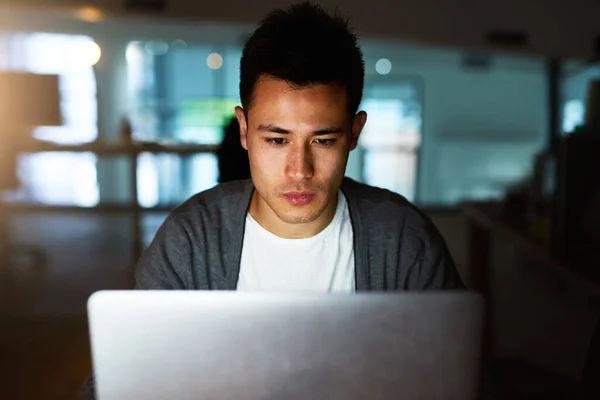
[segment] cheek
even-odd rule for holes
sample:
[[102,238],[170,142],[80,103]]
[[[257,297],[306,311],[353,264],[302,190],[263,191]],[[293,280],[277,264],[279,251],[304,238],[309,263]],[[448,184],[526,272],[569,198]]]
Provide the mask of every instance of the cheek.
[[269,148],[258,143],[254,143],[249,149],[249,158],[252,176],[256,184],[261,185],[261,183],[267,184],[274,183],[282,175],[285,166],[282,164],[281,157],[276,154]]
[[277,158],[270,149],[266,146],[259,143],[255,143],[249,156],[251,164],[262,170],[267,170],[271,168],[276,162]]
[[317,166],[316,171],[321,174],[333,177],[344,173],[345,169],[345,163],[346,159],[342,153],[334,152],[329,152],[318,157],[318,162]]

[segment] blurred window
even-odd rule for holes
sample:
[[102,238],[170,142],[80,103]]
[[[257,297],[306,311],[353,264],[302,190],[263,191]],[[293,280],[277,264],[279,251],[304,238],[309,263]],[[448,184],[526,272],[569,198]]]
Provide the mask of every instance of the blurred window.
[[[218,48],[210,45],[188,44],[181,40],[171,42],[159,41],[135,41],[128,44],[127,51],[128,95],[134,140],[215,145],[221,144],[225,127],[234,116],[234,108],[238,105],[239,65],[241,50],[237,48]],[[143,154],[138,169],[140,203],[147,207],[156,205],[177,203],[195,193],[215,186],[218,181],[218,164],[216,155],[212,153],[184,156]]]
[[564,105],[563,114],[563,133],[570,133],[574,131],[577,127],[583,125],[584,121],[585,114],[584,105],[583,101],[576,99],[567,101]]
[[[92,65],[99,49],[91,37],[86,36],[49,33],[38,33],[20,32],[14,33],[0,32],[0,70],[7,70],[46,74],[58,74],[60,78],[60,103],[64,126],[52,127],[38,127],[34,129],[33,136],[38,139],[59,144],[76,144],[94,141],[97,137],[97,105],[96,82]],[[25,154],[20,157],[18,163],[18,170],[22,188],[16,195],[18,199],[50,204],[89,206],[97,204],[99,197],[96,172],[96,156],[92,154],[70,153],[49,153]]]
[[421,128],[422,122],[421,95],[419,86],[410,80],[399,77],[386,78],[386,83],[370,83],[366,78],[365,99],[360,107],[368,114],[367,121],[359,142],[362,153],[362,178],[365,183],[390,190],[401,194],[411,201],[415,201],[416,191],[418,153],[421,142]]

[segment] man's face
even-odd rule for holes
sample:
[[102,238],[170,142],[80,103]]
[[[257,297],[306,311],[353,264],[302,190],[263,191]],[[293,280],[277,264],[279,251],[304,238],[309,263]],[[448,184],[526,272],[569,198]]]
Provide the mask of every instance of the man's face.
[[248,150],[252,178],[256,189],[250,211],[254,218],[266,228],[283,237],[308,237],[319,232],[331,221],[337,205],[337,194],[344,176],[349,152],[356,147],[358,138],[366,120],[366,114],[362,112],[350,119],[347,109],[347,96],[345,88],[336,84],[320,84],[300,89],[294,88],[284,81],[265,77],[258,81],[254,91],[252,105],[247,112],[247,122],[242,108],[235,109],[240,125],[242,146]]

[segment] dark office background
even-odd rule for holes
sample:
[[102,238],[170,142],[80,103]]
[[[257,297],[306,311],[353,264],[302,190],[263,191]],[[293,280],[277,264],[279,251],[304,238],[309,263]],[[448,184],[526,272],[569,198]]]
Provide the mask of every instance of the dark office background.
[[[32,131],[0,123],[0,148],[15,148],[15,158],[0,160],[4,185],[0,187],[0,399],[71,399],[91,368],[85,311],[86,298],[95,290],[130,288],[134,261],[153,236],[168,211],[194,193],[215,186],[219,180],[218,150],[238,99],[239,59],[244,41],[266,11],[292,2],[231,0],[220,2],[172,0],[48,1],[0,1],[0,73],[58,74],[57,92],[30,96],[31,105],[56,104],[58,115],[44,116]],[[463,279],[471,288],[485,292],[493,307],[493,343],[489,349],[495,372],[498,398],[562,398],[576,392],[600,310],[600,282],[589,268],[580,268],[557,249],[557,212],[554,192],[562,187],[559,177],[540,165],[561,165],[558,148],[576,131],[600,130],[589,122],[591,82],[600,78],[598,39],[600,3],[590,0],[507,1],[442,0],[347,2],[330,0],[319,2],[329,9],[339,6],[359,33],[367,67],[363,107],[370,116],[358,149],[350,155],[347,176],[400,193],[424,209],[444,235]],[[593,175],[587,183],[595,189],[598,181]]]

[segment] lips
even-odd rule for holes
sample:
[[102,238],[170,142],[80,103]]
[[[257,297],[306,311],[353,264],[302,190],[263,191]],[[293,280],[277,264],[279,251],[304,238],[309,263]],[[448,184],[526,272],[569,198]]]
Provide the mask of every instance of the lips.
[[294,205],[305,205],[311,202],[316,196],[316,194],[311,192],[290,192],[292,193],[287,193],[282,196],[291,204]]

